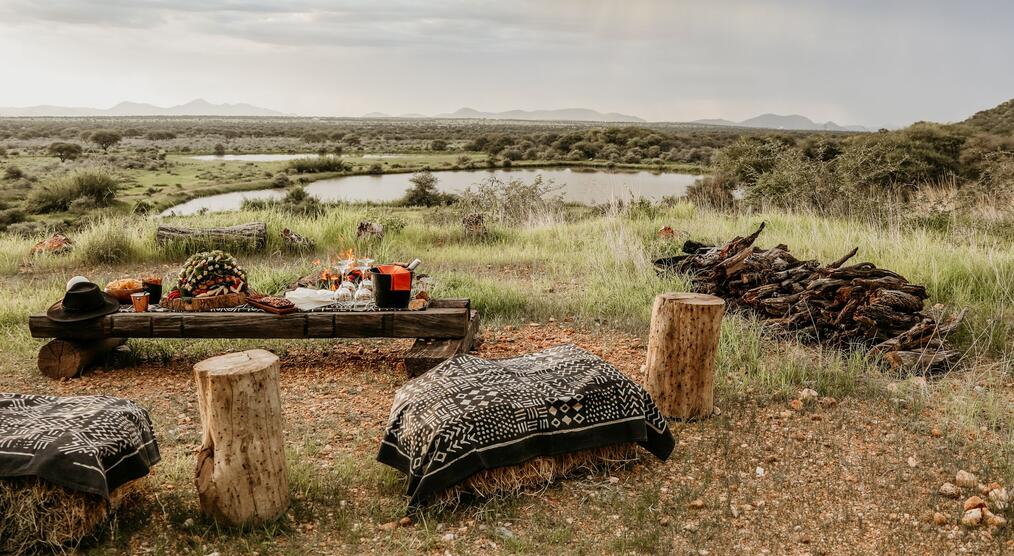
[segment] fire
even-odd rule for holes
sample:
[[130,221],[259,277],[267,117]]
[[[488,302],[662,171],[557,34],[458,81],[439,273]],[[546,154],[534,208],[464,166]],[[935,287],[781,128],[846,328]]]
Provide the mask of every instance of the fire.
[[[335,255],[332,253],[325,262],[318,258],[313,260],[312,264],[317,267],[322,267],[320,274],[320,281],[321,287],[329,289],[333,291],[337,290],[343,278],[342,273],[338,271],[336,267]],[[339,252],[337,258],[337,262],[347,261],[355,262],[356,258],[356,254],[354,248],[350,248]]]

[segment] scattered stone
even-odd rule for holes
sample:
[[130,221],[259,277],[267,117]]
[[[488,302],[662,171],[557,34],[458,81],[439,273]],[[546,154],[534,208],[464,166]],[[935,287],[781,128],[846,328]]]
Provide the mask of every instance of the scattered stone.
[[702,509],[705,507],[705,503],[702,499],[698,498],[699,499],[695,499],[689,503],[689,507],[693,509]]
[[513,540],[517,538],[515,534],[511,530],[503,526],[499,526],[494,529],[494,534],[499,538],[506,541]]
[[762,478],[764,477],[766,473],[764,469],[764,468],[758,466],[755,470],[755,474],[757,478]]
[[194,526],[196,521],[192,518],[188,518],[184,521],[183,526],[185,528],[190,528]]
[[1005,526],[1007,522],[1006,518],[1002,516],[994,514],[986,508],[982,509],[983,516],[983,520],[986,525],[992,527],[1001,528]]
[[665,526],[669,525],[671,521],[669,516],[662,516],[659,520],[659,524],[663,526]]
[[408,527],[412,525],[413,521],[410,517],[406,516],[399,520],[398,525],[402,527]]
[[392,531],[398,528],[399,523],[396,521],[391,521],[377,526],[377,530],[388,531]]
[[972,496],[965,501],[962,508],[966,511],[976,508],[981,508],[986,507],[986,503],[978,496]]
[[907,460],[907,463],[909,467],[914,468],[918,466],[918,462],[914,456],[910,456]]
[[831,407],[836,406],[837,402],[836,398],[827,396],[820,398],[819,402],[822,406],[827,407]]
[[798,397],[801,401],[806,402],[813,400],[815,400],[819,397],[818,393],[814,390],[809,388],[804,388],[799,392]]
[[447,542],[452,542],[456,539],[456,535],[452,532],[448,532],[441,536],[442,541]]
[[740,512],[736,505],[735,504],[731,504],[730,506],[730,510],[733,517],[736,518],[739,516]]
[[961,519],[961,524],[966,527],[973,527],[977,526],[981,523],[983,516],[981,508],[975,508],[965,512]]
[[948,524],[949,520],[945,514],[936,511],[933,515],[933,522],[938,526],[942,526]]
[[964,488],[974,488],[978,483],[977,477],[973,474],[964,470],[959,470],[956,475],[955,485]]
[[73,248],[73,242],[66,236],[60,232],[56,232],[50,237],[37,243],[32,247],[31,251],[32,255],[41,253],[56,254],[64,253]]
[[792,414],[789,410],[784,410],[779,413],[779,417],[785,419],[789,418],[793,415]]
[[611,476],[606,480],[611,484],[615,484],[619,482],[621,480],[617,477],[615,476]]
[[790,408],[795,411],[799,411],[803,409],[803,402],[799,399],[793,399],[789,404]]
[[1010,500],[1007,489],[1002,487],[997,488],[991,489],[988,495],[989,499],[993,502],[994,508],[999,511],[1004,511],[1010,506]]
[[656,233],[656,237],[663,239],[672,239],[675,235],[675,231],[671,226],[665,225],[659,229]]
[[943,433],[942,432],[939,428],[935,427],[934,426],[931,430],[931,436],[935,438],[939,438],[941,437]]
[[942,484],[938,491],[940,495],[950,498],[958,498],[961,494],[960,488],[955,485],[949,482]]

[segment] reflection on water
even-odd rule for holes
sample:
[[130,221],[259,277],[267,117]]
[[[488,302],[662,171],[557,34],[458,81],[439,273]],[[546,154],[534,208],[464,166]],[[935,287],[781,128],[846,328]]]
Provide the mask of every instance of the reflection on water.
[[[545,182],[552,182],[566,201],[584,204],[601,204],[616,200],[628,200],[642,198],[656,201],[668,196],[681,196],[699,176],[689,174],[638,172],[611,172],[562,168],[541,168],[537,169],[436,171],[432,174],[438,178],[438,189],[443,192],[456,193],[494,177],[503,180],[520,179],[529,183],[539,174]],[[411,185],[412,173],[348,176],[316,181],[306,186],[307,192],[323,201],[370,202],[389,202],[399,200]],[[281,198],[286,194],[283,190],[270,189],[254,191],[229,193],[194,199],[165,211],[163,215],[174,213],[180,215],[192,214],[205,209],[209,211],[239,210],[243,199],[258,199]]]

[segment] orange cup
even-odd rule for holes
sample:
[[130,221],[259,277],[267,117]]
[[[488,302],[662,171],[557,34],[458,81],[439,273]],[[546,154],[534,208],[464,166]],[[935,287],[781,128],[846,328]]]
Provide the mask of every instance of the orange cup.
[[149,293],[145,292],[140,292],[131,294],[131,299],[135,312],[139,313],[147,311],[149,303]]

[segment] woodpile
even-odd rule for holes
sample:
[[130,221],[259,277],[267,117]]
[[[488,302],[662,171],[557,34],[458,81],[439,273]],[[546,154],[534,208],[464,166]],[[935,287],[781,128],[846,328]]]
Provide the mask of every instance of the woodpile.
[[315,246],[315,242],[311,239],[295,232],[287,228],[284,228],[281,233],[281,238],[283,243],[287,248],[298,251],[305,251],[312,250]]
[[163,245],[179,241],[188,242],[193,245],[201,245],[213,248],[220,248],[228,246],[236,246],[249,247],[257,249],[265,247],[267,240],[267,227],[265,222],[253,222],[245,224],[218,228],[192,228],[162,224],[158,225],[156,232],[156,244]]
[[901,275],[868,263],[845,265],[859,251],[855,249],[827,265],[814,260],[798,260],[784,244],[764,250],[752,245],[765,227],[763,223],[755,232],[745,237],[737,237],[719,247],[688,241],[683,246],[684,255],[656,260],[657,269],[689,274],[695,291],[724,298],[732,308],[751,311],[766,319],[773,329],[794,333],[810,340],[839,347],[865,345],[872,355],[882,356],[892,367],[937,372],[949,369],[960,357],[960,352],[948,348],[944,338],[961,323],[965,311],[941,322],[923,312],[927,294],[924,286],[911,283]]
[[376,222],[362,221],[357,225],[356,237],[360,239],[372,239],[381,240],[384,236],[384,229],[382,224]]

